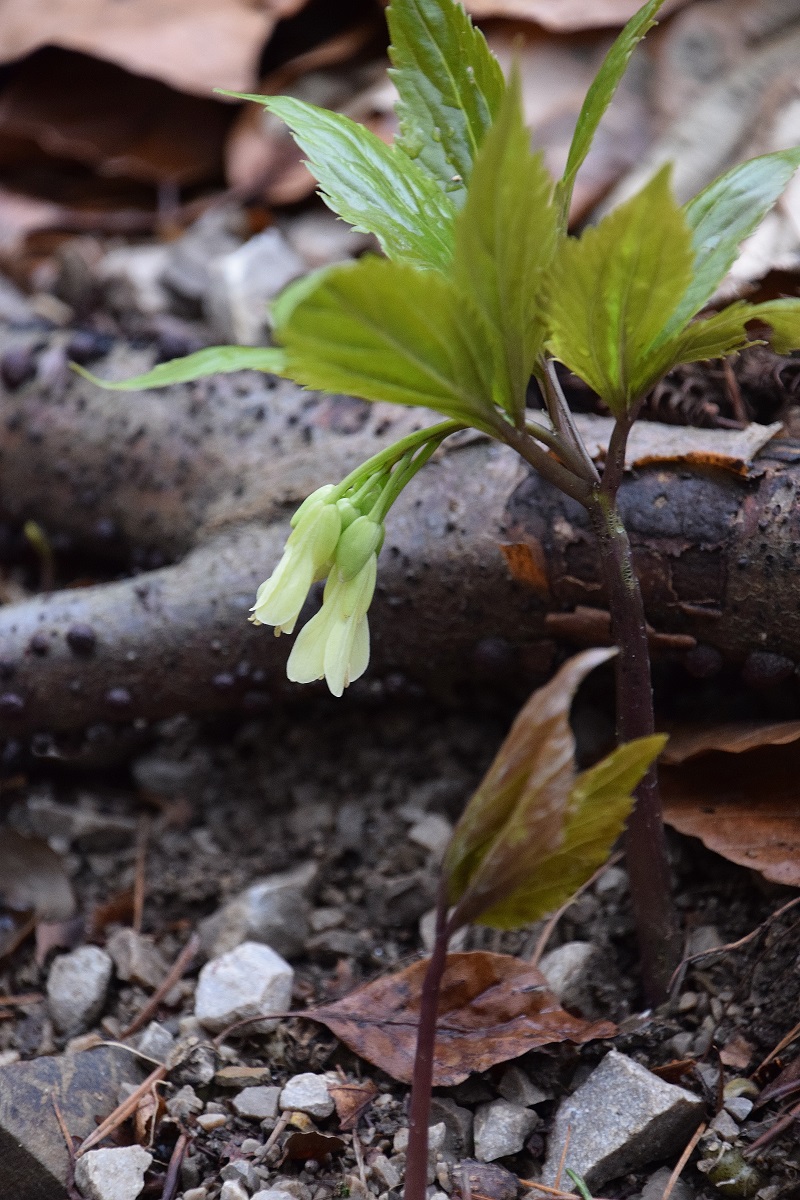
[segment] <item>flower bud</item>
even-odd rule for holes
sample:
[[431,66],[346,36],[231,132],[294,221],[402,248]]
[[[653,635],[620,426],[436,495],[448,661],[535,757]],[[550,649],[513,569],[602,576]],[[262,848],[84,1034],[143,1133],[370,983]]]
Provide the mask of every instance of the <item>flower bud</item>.
[[350,580],[358,574],[373,554],[378,552],[383,542],[384,534],[383,526],[367,516],[360,516],[340,536],[336,550],[336,564],[344,580]]
[[301,519],[310,509],[315,508],[320,505],[326,503],[328,497],[334,490],[334,484],[326,484],[316,490],[307,497],[295,512],[291,519],[290,525],[295,528]]

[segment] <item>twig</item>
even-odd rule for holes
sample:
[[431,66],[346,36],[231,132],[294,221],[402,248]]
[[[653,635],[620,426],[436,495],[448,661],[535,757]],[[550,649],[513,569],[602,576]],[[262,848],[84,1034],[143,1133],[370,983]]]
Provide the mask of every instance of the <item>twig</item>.
[[566,1161],[571,1138],[571,1126],[567,1126],[564,1144],[560,1158],[555,1183],[556,1188],[560,1187],[562,1176]]
[[155,1013],[165,997],[180,980],[198,951],[200,944],[199,936],[194,933],[176,959],[162,983],[144,1007],[125,1030],[121,1032],[120,1039],[124,1039],[139,1031],[150,1019]]
[[800,1102],[778,1120],[774,1126],[763,1134],[744,1151],[745,1157],[751,1157],[773,1141],[800,1116]]
[[186,1133],[182,1133],[176,1143],[171,1156],[160,1200],[173,1200],[177,1191],[182,1163],[190,1139]]
[[76,1153],[76,1157],[80,1157],[103,1140],[129,1117],[135,1112],[142,1097],[154,1086],[165,1079],[167,1071],[167,1067],[162,1065],[156,1069],[93,1131],[85,1139]]
[[365,1169],[365,1164],[363,1154],[363,1147],[361,1143],[357,1128],[353,1132],[353,1148],[358,1170],[360,1180],[364,1188],[367,1189],[367,1183]]
[[[795,897],[770,915],[753,930],[738,940],[719,947],[699,952],[683,959],[672,975],[669,986],[670,993],[682,979],[689,966],[705,958],[726,953],[742,948],[753,940],[773,922],[800,903],[800,897]],[[759,1070],[770,1061],[769,1057],[758,1069]]]
[[44,999],[43,993],[33,993],[14,995],[0,995],[0,1007],[18,1007],[39,1002]]
[[779,1054],[791,1044],[800,1033],[800,1021],[780,1041],[757,1068],[753,1071],[752,1075],[759,1075],[767,1065],[769,1065]]
[[727,393],[736,418],[736,422],[745,427],[751,422],[742,394],[741,389],[731,364],[727,358],[723,358],[722,364]]
[[66,1147],[68,1158],[68,1166],[66,1184],[66,1190],[68,1194],[68,1200],[81,1200],[74,1181],[76,1153],[73,1141],[69,1133],[58,1103],[55,1097],[51,1097],[52,1106]]
[[559,920],[574,902],[592,886],[606,871],[622,859],[623,854],[620,850],[613,855],[579,888],[568,899],[564,904],[551,915],[537,941],[529,960],[533,966],[537,966],[544,952],[546,946]]
[[684,1150],[678,1162],[672,1172],[668,1180],[664,1191],[661,1200],[669,1200],[682,1172],[689,1160],[700,1139],[706,1131],[707,1125],[703,1122],[698,1128]]
[[137,840],[133,894],[133,913],[132,928],[137,934],[141,933],[142,927],[146,888],[146,864],[149,834],[149,821],[147,817],[143,817],[140,823]]
[[282,1113],[274,1129],[270,1135],[261,1154],[261,1158],[265,1157],[268,1151],[277,1143],[278,1139],[288,1125],[292,1115],[288,1110]]

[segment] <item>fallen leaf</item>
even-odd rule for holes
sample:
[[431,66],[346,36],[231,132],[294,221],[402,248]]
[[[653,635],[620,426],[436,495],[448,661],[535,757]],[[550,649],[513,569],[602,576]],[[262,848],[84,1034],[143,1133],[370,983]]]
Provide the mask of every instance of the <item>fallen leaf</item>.
[[43,46],[58,46],[78,51],[124,67],[133,72],[163,81],[188,93],[208,94],[216,87],[242,91],[250,89],[256,83],[258,62],[264,46],[278,21],[299,11],[307,0],[163,0],[21,0],[4,0],[0,28],[0,62],[14,61]]
[[800,776],[800,722],[768,723],[760,728],[751,723],[724,725],[697,731],[677,732],[670,739],[667,763],[661,771],[665,821],[680,832],[700,839],[707,847],[731,861],[759,872],[768,880],[793,887],[800,886],[800,817],[797,804],[797,781]]
[[[548,989],[544,976],[529,963],[509,956],[482,952],[450,954],[442,983],[434,1071],[434,1087],[454,1086],[472,1074],[517,1057],[536,1047],[566,1041],[577,1043],[614,1036],[616,1026],[606,1021],[591,1023],[565,1012]],[[338,1002],[302,1013],[304,1017],[325,1025],[353,1051],[400,1082],[410,1083],[412,1079],[422,984],[428,960],[422,960],[395,974],[380,978],[360,988]]]
[[43,839],[23,836],[15,830],[5,827],[0,835],[0,906],[15,912],[32,912],[38,921],[65,921],[75,913],[75,900],[63,860]]
[[[562,32],[607,26],[623,26],[641,7],[640,0],[465,0],[465,7],[475,18],[502,17],[520,18],[536,22],[546,28],[555,31]],[[666,16],[688,0],[667,0],[661,11]]]
[[[632,429],[626,452],[626,470],[660,462],[684,462],[702,466],[715,466],[739,475],[746,475],[753,460],[759,452],[782,428],[781,424],[762,425],[754,423],[741,430],[711,429],[668,425],[647,421],[638,421]],[[604,460],[614,424],[614,419],[588,414],[576,414],[574,420],[592,458]]]
[[285,1158],[292,1160],[303,1161],[312,1160],[322,1163],[332,1155],[342,1153],[346,1146],[342,1139],[334,1135],[323,1134],[317,1130],[304,1133],[300,1132],[290,1134],[283,1146]]
[[334,1102],[341,1131],[347,1132],[355,1128],[361,1117],[371,1105],[378,1094],[378,1088],[372,1080],[368,1080],[363,1083],[357,1084],[337,1084],[329,1087],[329,1093]]
[[720,1060],[724,1066],[741,1071],[747,1070],[753,1058],[754,1052],[754,1046],[738,1031],[728,1041],[719,1052]]

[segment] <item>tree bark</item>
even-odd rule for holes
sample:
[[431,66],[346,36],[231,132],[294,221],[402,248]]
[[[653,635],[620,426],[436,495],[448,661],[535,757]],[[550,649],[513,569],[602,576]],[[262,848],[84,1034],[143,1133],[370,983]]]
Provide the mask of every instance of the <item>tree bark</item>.
[[[98,737],[98,729],[144,723],[172,714],[259,708],[300,691],[283,677],[290,642],[245,621],[256,588],[278,559],[292,510],[318,484],[336,480],[379,447],[426,422],[427,414],[315,395],[249,373],[150,394],[106,394],[61,370],[0,398],[0,520],[28,519],[137,570],[160,567],[113,583],[60,592],[0,608],[0,738],[23,742],[33,737],[41,752],[63,732]],[[597,548],[584,510],[528,472],[510,450],[466,435],[442,450],[409,487],[390,515],[372,612],[373,650],[369,672],[355,687],[366,694],[409,681],[451,698],[488,685],[524,693],[551,673],[568,646],[609,640]],[[800,609],[794,575],[800,539],[800,446],[775,440],[742,478],[711,465],[655,464],[628,474],[618,494],[656,647],[707,673],[723,661],[741,665],[747,677],[784,677],[800,659]]]

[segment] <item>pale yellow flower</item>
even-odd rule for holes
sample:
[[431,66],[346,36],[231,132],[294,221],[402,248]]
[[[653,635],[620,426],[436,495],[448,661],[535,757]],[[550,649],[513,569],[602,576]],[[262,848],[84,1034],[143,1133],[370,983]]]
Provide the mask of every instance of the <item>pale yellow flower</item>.
[[287,665],[287,677],[294,682],[307,683],[324,677],[333,696],[341,696],[346,687],[364,674],[368,666],[370,646],[367,612],[375,590],[378,556],[373,552],[355,576],[346,580],[338,567],[334,569],[326,585],[321,610],[306,624],[297,637]]

